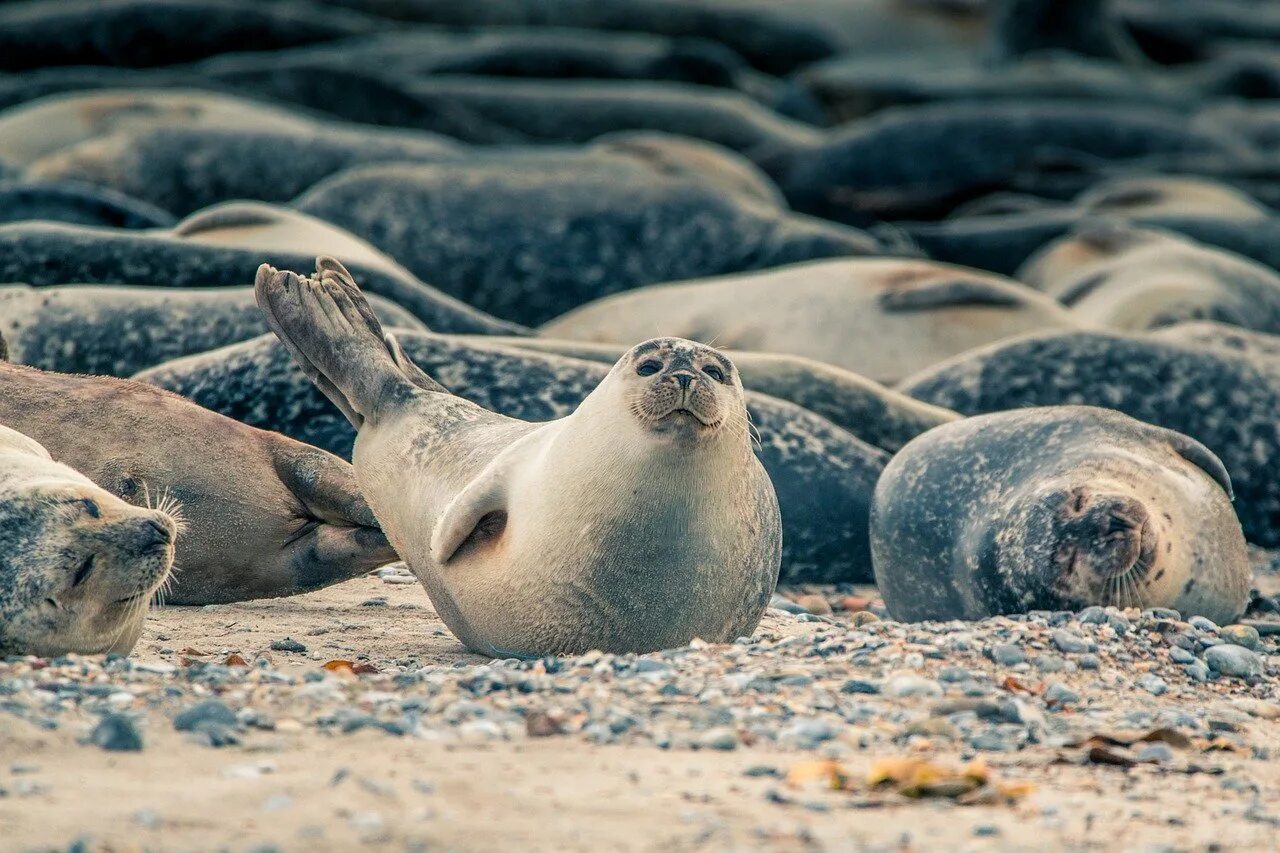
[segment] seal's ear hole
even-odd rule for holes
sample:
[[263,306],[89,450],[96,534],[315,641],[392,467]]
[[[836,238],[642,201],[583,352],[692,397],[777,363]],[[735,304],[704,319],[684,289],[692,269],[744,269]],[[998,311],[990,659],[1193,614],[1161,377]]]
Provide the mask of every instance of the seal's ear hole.
[[450,559],[452,559],[474,548],[481,547],[499,538],[504,531],[507,524],[508,516],[506,510],[496,510],[483,515]]

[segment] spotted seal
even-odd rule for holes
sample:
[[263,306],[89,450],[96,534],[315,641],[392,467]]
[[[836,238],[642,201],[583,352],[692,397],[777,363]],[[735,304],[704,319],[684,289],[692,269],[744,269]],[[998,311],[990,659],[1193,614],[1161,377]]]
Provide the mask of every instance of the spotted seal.
[[490,412],[449,393],[409,360],[392,337],[384,333],[345,270],[331,258],[319,258],[314,279],[263,266],[256,281],[259,301],[269,324],[304,371],[358,429],[354,457],[358,480],[389,537],[426,588],[445,623],[470,649],[500,657],[602,651],[643,652],[685,644],[695,637],[722,642],[752,634],[774,589],[781,558],[781,521],[772,483],[752,451],[744,394],[732,362],[711,348],[675,339],[657,339],[633,348],[569,416],[536,425]]
[[55,460],[73,467],[110,493],[133,504],[152,505],[163,497],[181,507],[186,526],[176,548],[177,573],[170,599],[175,604],[204,604],[295,594],[357,576],[397,558],[359,492],[350,465],[326,452],[218,415],[187,400],[145,384],[103,377],[67,375],[0,363],[0,421],[40,442]]
[[1246,543],[1231,502],[1231,483],[1221,463],[1205,446],[1179,433],[1146,424],[1114,411],[1081,405],[1026,409],[974,417],[936,428],[910,443],[890,461],[877,487],[872,513],[872,546],[877,584],[893,617],[906,621],[970,619],[1035,610],[1078,610],[1090,605],[1174,608],[1186,617],[1200,615],[1226,625],[1240,615],[1247,603],[1252,575]]
[[164,510],[129,505],[68,466],[53,461],[46,449],[33,439],[0,424],[0,654],[54,656],[66,654],[128,653],[138,641],[149,602],[171,574],[178,523]]

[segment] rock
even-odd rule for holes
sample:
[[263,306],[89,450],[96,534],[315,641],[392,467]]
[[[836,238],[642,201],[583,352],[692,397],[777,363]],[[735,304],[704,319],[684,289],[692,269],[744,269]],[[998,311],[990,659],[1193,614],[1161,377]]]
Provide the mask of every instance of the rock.
[[1175,758],[1174,750],[1166,743],[1156,742],[1145,745],[1135,755],[1136,761],[1163,764],[1171,763]]
[[869,610],[854,612],[849,620],[851,625],[855,627],[860,627],[881,621],[881,617]]
[[733,730],[725,727],[708,730],[699,740],[699,744],[702,748],[727,751],[736,749],[739,743],[738,736]]
[[1205,649],[1205,661],[1210,669],[1227,676],[1242,678],[1261,676],[1264,670],[1263,661],[1259,655],[1242,646],[1231,644],[1222,644]]
[[1189,677],[1194,681],[1199,682],[1204,682],[1208,680],[1210,676],[1210,671],[1208,666],[1203,662],[1198,660],[1193,663],[1186,666],[1184,670]]
[[1194,616],[1188,620],[1190,625],[1198,630],[1215,633],[1219,630],[1218,625],[1212,621],[1202,616]]
[[995,644],[988,651],[988,656],[996,663],[1002,666],[1013,666],[1026,661],[1027,657],[1021,647],[1011,644]]
[[1252,651],[1257,651],[1261,644],[1260,634],[1256,628],[1247,625],[1235,624],[1219,629],[1219,636],[1225,641]]
[[1100,660],[1096,654],[1085,654],[1080,657],[1077,662],[1080,668],[1084,670],[1098,670],[1100,667]]
[[105,715],[89,736],[89,742],[107,751],[141,751],[144,747],[142,736],[135,722],[128,715],[117,713]]
[[219,700],[210,699],[199,703],[178,714],[173,721],[174,728],[178,731],[194,731],[198,725],[211,723],[233,728],[238,724],[237,716],[229,707]]
[[1161,695],[1168,691],[1168,686],[1165,681],[1152,673],[1147,673],[1137,679],[1136,684],[1138,687],[1154,695]]
[[1192,663],[1196,660],[1195,655],[1183,648],[1176,646],[1169,648],[1169,657],[1173,662],[1184,665]]
[[272,651],[303,653],[307,652],[307,647],[303,644],[291,638],[287,637],[283,639],[274,641],[269,645]]
[[857,679],[849,679],[842,684],[840,690],[843,693],[872,695],[879,694],[882,688],[878,683]]
[[1089,651],[1089,643],[1083,638],[1074,632],[1063,629],[1053,631],[1052,638],[1053,643],[1061,652],[1069,654],[1077,654]]
[[795,599],[795,603],[809,613],[817,615],[831,615],[833,611],[826,598],[820,595],[814,594],[808,594],[799,596]]
[[799,614],[807,612],[802,606],[778,594],[774,594],[771,599],[769,605],[772,608],[793,614]]
[[900,673],[890,678],[882,687],[882,693],[887,696],[898,698],[912,698],[921,697],[932,698],[941,697],[944,691],[940,684],[934,680],[908,673]]
[[1080,700],[1080,695],[1069,687],[1060,682],[1052,682],[1045,690],[1043,698],[1046,703],[1061,705],[1070,704],[1077,704]]

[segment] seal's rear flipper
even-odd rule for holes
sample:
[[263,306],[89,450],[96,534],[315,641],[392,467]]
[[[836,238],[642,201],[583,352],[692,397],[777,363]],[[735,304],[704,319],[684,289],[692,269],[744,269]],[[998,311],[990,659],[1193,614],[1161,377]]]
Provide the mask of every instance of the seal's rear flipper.
[[255,283],[256,299],[267,323],[308,377],[358,429],[395,387],[409,385],[429,391],[446,390],[409,361],[392,336],[385,334],[368,303],[343,266],[333,258],[320,257],[315,276],[306,277],[263,264],[258,271]]

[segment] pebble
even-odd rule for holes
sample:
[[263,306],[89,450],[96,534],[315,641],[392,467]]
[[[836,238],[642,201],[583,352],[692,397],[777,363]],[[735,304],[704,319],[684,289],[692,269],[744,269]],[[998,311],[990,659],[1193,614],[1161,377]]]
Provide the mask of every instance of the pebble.
[[1220,629],[1219,635],[1225,642],[1234,644],[1251,651],[1257,651],[1261,644],[1260,634],[1256,628],[1247,625],[1235,624]]
[[1190,664],[1196,660],[1195,655],[1183,648],[1176,646],[1169,648],[1169,656],[1172,661],[1179,664]]
[[940,697],[944,692],[940,684],[936,681],[908,673],[899,673],[888,680],[882,687],[882,693],[887,696],[898,698],[929,697]]
[[726,751],[733,750],[739,746],[739,740],[737,734],[731,729],[724,727],[719,727],[706,732],[698,741],[702,748]]
[[239,723],[236,714],[225,704],[219,700],[211,699],[199,703],[178,714],[172,722],[176,731],[194,731],[198,726],[207,725],[218,725],[234,728]]
[[1261,676],[1264,670],[1263,661],[1259,655],[1242,646],[1230,644],[1220,644],[1205,650],[1205,661],[1210,669],[1227,676],[1242,678]]
[[815,594],[800,595],[795,599],[795,603],[809,613],[817,615],[831,615],[833,611],[828,601],[824,596]]
[[143,738],[134,720],[128,714],[112,713],[103,717],[89,736],[89,742],[107,751],[141,751],[144,747]]
[[1136,683],[1138,687],[1154,695],[1158,696],[1163,694],[1168,691],[1168,686],[1165,680],[1151,673],[1147,673],[1137,679]]
[[1045,690],[1043,697],[1045,702],[1062,705],[1069,704],[1077,704],[1080,700],[1080,695],[1069,687],[1060,682],[1052,682]]
[[275,651],[298,653],[304,653],[308,650],[305,645],[289,637],[274,641],[270,645],[270,650]]
[[1053,642],[1060,652],[1071,654],[1077,654],[1090,651],[1089,644],[1083,637],[1071,631],[1059,629],[1053,632],[1052,637]]
[[1002,666],[1014,666],[1027,660],[1025,652],[1018,646],[1010,644],[996,644],[989,649],[989,657],[996,663]]

